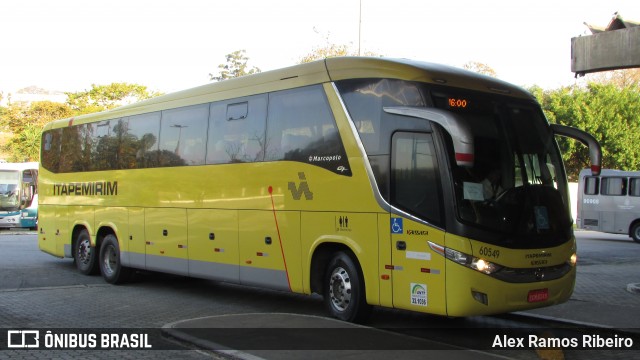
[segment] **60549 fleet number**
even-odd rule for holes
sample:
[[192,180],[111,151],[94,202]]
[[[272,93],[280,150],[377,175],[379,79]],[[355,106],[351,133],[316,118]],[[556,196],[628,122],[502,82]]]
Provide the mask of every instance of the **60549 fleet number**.
[[482,246],[479,250],[479,255],[487,257],[498,258],[500,257],[500,250],[491,248],[491,247]]

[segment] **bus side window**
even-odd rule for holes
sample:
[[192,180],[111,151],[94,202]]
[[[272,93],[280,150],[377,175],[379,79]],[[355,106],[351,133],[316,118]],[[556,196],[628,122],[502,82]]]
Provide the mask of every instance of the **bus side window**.
[[61,142],[62,129],[52,129],[44,132],[42,138],[41,162],[42,166],[46,169],[52,172],[57,173],[59,170],[61,150],[60,146]]
[[391,203],[436,225],[441,225],[443,220],[442,203],[437,163],[433,141],[431,134],[421,133],[395,132],[392,138],[391,181]]
[[205,160],[209,112],[209,104],[203,104],[162,111],[160,137],[159,147],[160,151],[160,166],[171,166],[200,165],[204,164]]
[[342,142],[330,107],[321,85],[315,85],[296,89],[273,92],[269,94],[269,101],[267,135],[267,142],[269,146],[265,160],[270,161],[285,160],[303,162],[318,166],[342,175],[350,176],[350,168]]
[[629,195],[630,196],[640,197],[640,178],[630,178]]
[[149,168],[158,166],[158,143],[161,113],[159,112],[148,113],[132,116],[127,121],[125,138],[121,144],[121,163],[124,168],[134,169],[137,168]]
[[250,162],[263,161],[267,141],[265,137],[267,102],[267,94],[261,94],[252,96],[211,103],[210,108],[206,164],[216,164]]
[[622,196],[626,195],[627,183],[627,179],[618,177],[609,177],[605,178],[602,178],[601,194],[603,195],[618,196]]
[[601,180],[597,177],[587,176],[586,178],[585,176],[585,181],[584,194],[587,195],[597,195],[599,192],[599,180]]

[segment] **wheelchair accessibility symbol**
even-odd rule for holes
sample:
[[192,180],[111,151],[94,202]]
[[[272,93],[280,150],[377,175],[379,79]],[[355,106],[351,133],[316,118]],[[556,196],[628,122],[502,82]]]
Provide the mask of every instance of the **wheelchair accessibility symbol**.
[[403,219],[401,218],[391,218],[391,233],[394,234],[402,234],[403,232]]

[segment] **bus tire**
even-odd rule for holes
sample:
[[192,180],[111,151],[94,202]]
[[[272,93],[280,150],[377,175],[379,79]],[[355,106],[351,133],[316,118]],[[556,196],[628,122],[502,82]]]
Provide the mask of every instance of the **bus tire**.
[[629,235],[634,241],[640,243],[640,222],[636,222],[632,227]]
[[352,257],[345,252],[340,252],[336,253],[327,266],[324,278],[324,285],[323,298],[325,306],[332,317],[349,322],[361,323],[367,319],[370,313],[371,307],[366,301],[364,281],[358,267],[354,262]]
[[97,249],[91,246],[90,236],[87,230],[83,229],[78,234],[74,242],[73,256],[76,267],[79,272],[86,275],[94,275],[98,273]]
[[130,279],[131,269],[123,266],[122,267],[118,241],[115,235],[109,233],[103,240],[100,249],[100,270],[105,281],[112,284],[121,284]]

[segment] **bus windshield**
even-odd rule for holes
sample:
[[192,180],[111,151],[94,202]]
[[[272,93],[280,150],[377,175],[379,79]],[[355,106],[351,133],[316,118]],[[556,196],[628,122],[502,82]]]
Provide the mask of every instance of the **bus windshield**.
[[[390,204],[432,224],[463,235],[473,232],[473,238],[511,248],[532,248],[558,245],[571,239],[571,219],[568,214],[568,197],[560,155],[551,130],[539,107],[534,102],[496,94],[487,94],[428,84],[386,79],[361,79],[341,82],[337,85],[367,154],[382,198]],[[438,159],[440,164],[434,173],[440,180],[431,183],[442,187],[434,190],[443,194],[439,204],[432,201],[419,211],[395,202],[393,194],[395,173],[391,142],[395,133],[407,131],[435,134],[436,123],[420,118],[395,114],[390,109],[403,106],[427,109],[436,108],[453,114],[469,132],[472,139],[473,160],[462,164],[452,145],[454,141],[446,129],[441,130],[444,152]],[[422,216],[428,207],[452,207],[454,211],[443,211],[456,218],[436,221]],[[448,187],[453,189],[448,192],[442,191]]]
[[558,184],[564,184],[561,160],[553,136],[540,112],[532,107],[508,104],[495,104],[496,108],[489,114],[468,114],[467,119],[474,134],[475,155],[473,167],[463,167],[452,164],[452,176],[454,182],[458,216],[462,222],[501,233],[506,246],[523,247],[549,245],[566,241],[571,223],[567,210],[568,199],[566,189]]
[[19,183],[20,171],[0,171],[0,210],[9,211],[18,210],[20,205],[19,196]]

